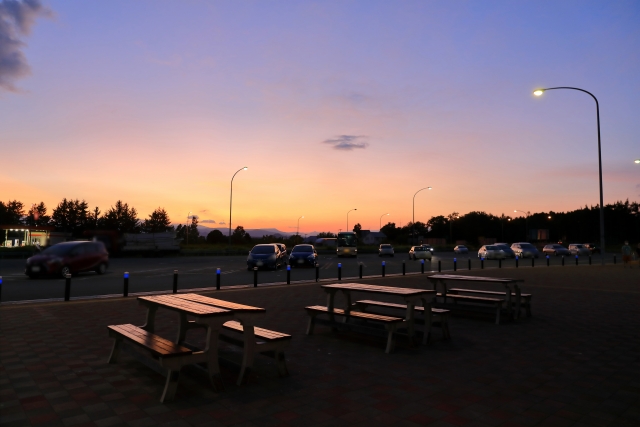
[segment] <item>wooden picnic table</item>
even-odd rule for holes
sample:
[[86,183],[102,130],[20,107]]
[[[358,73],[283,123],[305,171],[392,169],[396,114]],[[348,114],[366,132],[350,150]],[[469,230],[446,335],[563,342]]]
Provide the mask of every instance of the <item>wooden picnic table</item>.
[[[428,276],[428,280],[432,283],[435,292],[437,289],[437,284],[440,283],[442,287],[441,295],[445,303],[448,295],[447,288],[447,282],[474,282],[498,284],[505,286],[505,296],[507,312],[510,318],[516,318],[520,316],[521,302],[521,290],[518,284],[525,281],[522,279],[474,276],[443,274],[436,274]],[[512,307],[512,298],[515,297],[515,315]]]
[[428,296],[435,296],[436,292],[435,290],[381,286],[356,283],[338,283],[336,284],[329,284],[320,286],[328,293],[327,307],[330,319],[333,323],[334,319],[333,313],[335,306],[335,296],[337,292],[341,292],[346,298],[344,313],[347,318],[352,309],[352,305],[351,292],[359,292],[398,297],[404,300],[407,308],[404,322],[407,328],[407,333],[411,342],[413,342],[415,331],[415,307],[416,303],[421,302],[424,307],[425,323],[423,340],[423,344],[426,344],[431,330],[431,298]]

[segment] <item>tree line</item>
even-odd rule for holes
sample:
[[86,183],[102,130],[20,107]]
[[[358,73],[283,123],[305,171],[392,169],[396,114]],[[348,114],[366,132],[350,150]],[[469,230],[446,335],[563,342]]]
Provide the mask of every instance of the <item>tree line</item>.
[[148,218],[140,219],[135,208],[119,200],[103,213],[96,206],[91,211],[86,200],[70,199],[64,198],[52,211],[50,216],[44,201],[34,205],[27,209],[23,203],[16,200],[5,202],[0,201],[0,224],[5,225],[50,226],[57,230],[70,233],[74,237],[81,237],[85,231],[101,229],[117,231],[121,233],[151,233],[173,231],[168,214],[164,209],[159,207],[150,214]]

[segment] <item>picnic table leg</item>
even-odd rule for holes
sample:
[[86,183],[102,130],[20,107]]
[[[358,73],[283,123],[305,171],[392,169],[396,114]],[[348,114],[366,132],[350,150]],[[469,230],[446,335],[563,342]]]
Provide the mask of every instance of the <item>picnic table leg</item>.
[[342,292],[345,298],[345,307],[344,312],[345,314],[344,319],[344,323],[348,322],[351,309],[351,300],[350,291],[346,290],[342,290]]
[[183,343],[186,337],[186,333],[189,328],[189,323],[187,319],[187,317],[185,313],[180,312],[179,315],[179,325],[178,332],[176,340],[176,344]]
[[395,324],[391,324],[386,326],[388,333],[387,345],[385,351],[386,354],[390,354],[393,349],[394,345],[394,333],[396,329],[396,325]]
[[424,311],[424,317],[425,315],[424,321],[425,323],[424,328],[423,341],[423,345],[425,345],[429,342],[431,338],[432,318],[432,312],[431,310],[432,306],[431,302],[427,301],[424,297],[422,300]]
[[122,342],[122,338],[115,336],[114,338],[114,342],[111,353],[109,357],[108,362],[109,364],[113,364],[117,362],[117,360],[119,353],[120,349],[120,345]]
[[149,332],[153,333],[155,329],[155,317],[158,307],[154,305],[150,305],[148,306],[147,307],[147,311],[146,320],[145,324],[141,326],[141,328]]
[[328,289],[327,301],[327,305],[329,318],[330,322],[334,323],[334,316],[333,312],[334,310],[335,294],[335,290],[331,289],[329,291]]
[[508,283],[505,284],[506,292],[506,296],[507,314],[509,319],[515,319],[515,316],[517,316],[517,313],[514,314],[512,308],[512,292],[511,288]]
[[405,298],[405,301],[407,308],[405,320],[407,324],[407,332],[410,344],[414,346],[415,327],[414,329],[415,317],[415,299],[411,298]]
[[240,373],[238,378],[237,385],[241,385],[243,381],[246,372],[252,368],[254,360],[256,343],[254,325],[249,322],[240,320],[243,326],[244,351],[241,369]]
[[517,283],[514,283],[515,296],[516,300],[516,308],[515,312],[518,319],[520,318],[521,311],[521,290]]
[[221,381],[217,381],[220,373],[218,358],[218,347],[219,333],[222,326],[218,323],[211,323],[207,325],[206,342],[204,351],[207,355],[206,360],[209,379],[213,388],[217,390],[223,389],[224,387]]
[[169,368],[167,374],[165,385],[160,401],[162,404],[166,401],[173,401],[177,390],[178,381],[180,376],[180,369],[178,366],[177,370],[174,368]]

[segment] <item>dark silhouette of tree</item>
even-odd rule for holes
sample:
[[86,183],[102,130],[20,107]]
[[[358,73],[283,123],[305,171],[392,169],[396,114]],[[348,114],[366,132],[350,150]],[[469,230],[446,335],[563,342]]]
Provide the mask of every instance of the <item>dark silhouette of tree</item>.
[[360,240],[361,236],[362,226],[358,223],[354,225],[353,231]]
[[89,221],[88,205],[85,200],[79,201],[78,199],[74,200],[64,198],[52,212],[50,223],[52,225],[58,230],[71,233],[73,237],[80,237],[87,228]]
[[45,226],[49,225],[51,217],[47,215],[47,209],[45,203],[41,202],[36,205],[34,204],[29,211],[25,219],[25,224],[31,226]]
[[197,228],[198,220],[197,216],[192,216],[192,221],[188,228],[188,238],[187,242],[192,242],[190,243],[195,244],[198,242],[199,232]]
[[96,206],[93,211],[90,215],[89,220],[90,227],[94,229],[98,229],[100,226],[100,216],[101,212],[99,208]]
[[337,236],[336,234],[329,232],[321,232],[317,234],[317,238],[336,238]]
[[116,230],[122,233],[136,233],[140,231],[140,222],[137,216],[137,210],[133,207],[129,208],[128,204],[118,200],[114,206],[107,210],[101,220],[102,225],[107,229]]
[[247,241],[246,237],[248,233],[244,230],[243,226],[237,226],[233,232],[231,238],[232,242],[237,243],[242,243]]
[[12,200],[4,203],[0,201],[0,224],[12,225],[16,225],[21,224],[23,215],[24,217],[24,207],[23,203],[16,200]]
[[227,237],[225,237],[223,233],[219,230],[211,230],[206,237],[206,241],[211,244],[224,243],[227,241]]
[[173,231],[175,227],[171,226],[169,217],[166,211],[162,208],[159,207],[151,213],[148,218],[143,221],[142,226],[142,230],[146,233],[160,233],[164,232]]

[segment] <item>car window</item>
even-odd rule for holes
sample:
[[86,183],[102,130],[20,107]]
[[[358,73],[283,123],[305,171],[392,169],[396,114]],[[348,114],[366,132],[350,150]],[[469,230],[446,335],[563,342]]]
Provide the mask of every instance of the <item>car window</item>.
[[275,253],[276,249],[276,247],[272,245],[265,245],[263,246],[255,246],[251,251],[252,254],[270,254]]
[[296,246],[292,249],[292,253],[293,252],[299,253],[297,252],[305,253],[309,253],[313,252],[313,248],[312,246],[304,245],[299,245],[301,246]]

